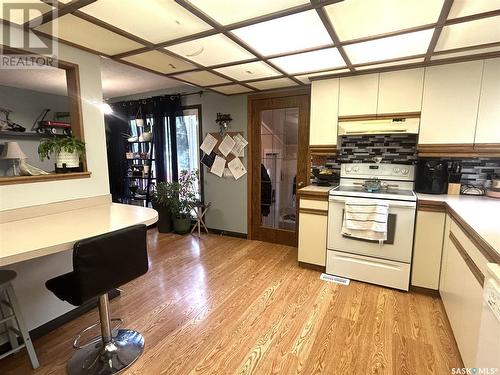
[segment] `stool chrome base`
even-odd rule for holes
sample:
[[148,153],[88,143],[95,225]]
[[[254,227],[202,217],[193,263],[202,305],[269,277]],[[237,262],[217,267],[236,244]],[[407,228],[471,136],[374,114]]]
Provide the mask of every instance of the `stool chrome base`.
[[114,337],[105,345],[102,340],[77,350],[68,363],[68,375],[98,375],[119,374],[131,365],[142,353],[144,349],[144,339],[142,335],[136,331],[124,329],[120,329]]

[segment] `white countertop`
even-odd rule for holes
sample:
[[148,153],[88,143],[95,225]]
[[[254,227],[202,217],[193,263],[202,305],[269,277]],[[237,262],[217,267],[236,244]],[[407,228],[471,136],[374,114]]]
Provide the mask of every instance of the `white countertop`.
[[445,202],[449,208],[462,218],[481,238],[500,254],[500,199],[496,199],[482,196],[478,197],[474,196],[454,195],[437,195],[417,193],[417,199],[422,200],[440,202]]
[[302,188],[297,191],[300,193],[323,193],[327,195],[330,190],[334,188],[334,186],[321,186],[313,185],[309,185],[307,186]]
[[11,264],[71,249],[74,243],[78,240],[102,234],[137,224],[152,225],[158,220],[158,214],[154,209],[114,203],[105,204],[82,208],[20,220],[7,222],[0,225],[0,266]]

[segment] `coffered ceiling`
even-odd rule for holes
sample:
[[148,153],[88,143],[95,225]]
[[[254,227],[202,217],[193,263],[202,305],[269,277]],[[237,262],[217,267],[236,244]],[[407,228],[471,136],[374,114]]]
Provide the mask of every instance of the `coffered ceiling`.
[[[309,84],[312,77],[349,75],[368,72],[496,56],[500,54],[500,0],[236,0],[65,0],[61,1],[29,0],[35,3],[44,3],[48,8],[43,16],[31,17],[31,23],[25,23],[37,33],[96,53],[116,61],[160,75],[229,95]],[[10,22],[21,24],[21,18],[12,16]],[[51,27],[57,21],[58,28]],[[57,15],[52,9],[58,8]]]

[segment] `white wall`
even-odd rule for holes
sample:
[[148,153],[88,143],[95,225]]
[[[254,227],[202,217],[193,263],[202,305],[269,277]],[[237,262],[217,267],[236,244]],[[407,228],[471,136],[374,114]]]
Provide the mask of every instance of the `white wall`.
[[85,139],[87,150],[87,160],[88,170],[92,173],[91,178],[70,180],[30,183],[24,184],[0,186],[0,210],[12,209],[27,206],[100,195],[109,193],[106,147],[103,115],[99,108],[93,103],[102,103],[102,95],[100,57],[62,44],[59,48],[59,59],[80,65],[79,66],[81,95],[82,99],[82,111]]
[[[247,234],[247,174],[237,181],[232,178],[220,178],[210,173],[204,166],[204,201],[213,203],[206,216],[206,223],[209,228]],[[204,92],[202,96],[194,95],[183,97],[183,105],[189,105],[202,104],[202,123],[203,137],[209,132],[218,132],[219,128],[215,121],[217,112],[229,113],[233,119],[229,131],[242,131],[246,139],[247,137],[247,95],[226,96],[211,92]],[[184,87],[177,90],[168,90],[150,92],[136,95],[110,99],[110,103],[125,100],[131,100],[187,91]],[[242,161],[246,167],[248,157],[247,152]]]
[[[36,91],[6,86],[0,86],[0,107],[14,111],[10,115],[11,120],[25,127],[27,132],[29,132],[35,121],[45,108],[50,108],[51,112],[46,117],[47,120],[52,120],[55,112],[69,112],[69,100],[67,96],[63,96]],[[2,135],[0,135],[0,143],[3,144],[8,141],[16,141],[28,158],[27,162],[32,165],[48,171],[54,170],[54,160],[48,160],[40,161],[37,151],[40,139],[36,138],[30,139],[23,138],[15,139],[2,139]],[[0,160],[0,176],[6,175],[6,173],[12,166],[12,161],[6,160]],[[0,76],[8,74],[8,71],[4,71],[0,70]],[[4,146],[0,145],[0,149]]]
[[[59,59],[79,65],[81,95],[82,99],[82,112],[85,140],[87,147],[87,158],[88,170],[92,172],[91,178],[81,179],[0,186],[0,210],[12,209],[25,206],[36,205],[59,201],[109,194],[106,146],[105,139],[104,116],[94,103],[102,102],[101,72],[100,57],[65,45],[59,45]],[[20,301],[21,309],[29,329],[35,328],[75,308],[65,302],[61,301],[45,289],[45,281],[55,276],[63,274],[72,269],[71,257],[72,251],[65,252],[11,265],[6,268],[15,270],[18,274],[13,284]],[[20,228],[19,235],[30,235],[29,228]],[[75,219],[75,226],[79,224]]]

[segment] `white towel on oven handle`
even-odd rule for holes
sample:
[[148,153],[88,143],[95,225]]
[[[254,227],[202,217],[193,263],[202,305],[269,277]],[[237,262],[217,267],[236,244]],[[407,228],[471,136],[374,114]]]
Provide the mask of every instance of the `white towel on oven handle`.
[[387,227],[389,204],[385,202],[350,199],[345,201],[343,224],[341,234],[345,236],[378,241],[381,245],[387,238]]

